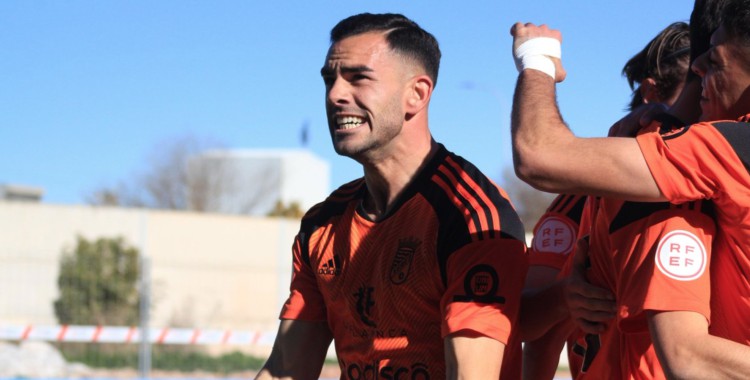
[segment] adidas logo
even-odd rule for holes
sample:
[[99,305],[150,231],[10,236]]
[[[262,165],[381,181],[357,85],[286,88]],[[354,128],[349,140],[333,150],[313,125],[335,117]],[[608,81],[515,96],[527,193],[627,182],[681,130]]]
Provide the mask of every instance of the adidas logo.
[[335,276],[340,274],[340,269],[341,265],[339,255],[334,255],[333,259],[330,259],[319,268],[318,274],[327,275],[331,275]]

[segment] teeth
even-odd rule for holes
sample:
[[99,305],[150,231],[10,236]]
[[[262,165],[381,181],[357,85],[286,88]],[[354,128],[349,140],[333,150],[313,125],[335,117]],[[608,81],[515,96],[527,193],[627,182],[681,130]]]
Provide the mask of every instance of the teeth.
[[340,129],[352,129],[357,127],[364,123],[364,119],[359,117],[353,116],[347,116],[345,117],[341,117],[337,118],[337,123]]

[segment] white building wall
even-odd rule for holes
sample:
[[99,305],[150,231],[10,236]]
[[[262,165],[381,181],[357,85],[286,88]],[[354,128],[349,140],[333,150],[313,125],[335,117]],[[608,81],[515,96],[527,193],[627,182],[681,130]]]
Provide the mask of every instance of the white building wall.
[[221,163],[220,168],[225,177],[218,203],[213,210],[224,213],[264,216],[270,212],[279,200],[287,206],[294,202],[299,203],[302,209],[306,210],[325,199],[330,192],[330,164],[307,150],[222,150],[206,152],[195,160],[210,160]]
[[282,173],[281,199],[287,204],[295,201],[299,203],[303,210],[307,210],[316,204],[321,202],[328,196],[331,191],[330,186],[330,164],[306,151],[288,152],[282,160],[283,164]]
[[21,324],[56,324],[52,303],[58,296],[57,278],[62,250],[74,248],[77,234],[89,239],[121,236],[151,259],[153,301],[152,326],[185,326],[205,328],[257,329],[275,332],[278,313],[288,291],[291,263],[291,246],[299,225],[297,220],[277,219],[103,207],[73,206],[7,202],[0,203],[0,322]]

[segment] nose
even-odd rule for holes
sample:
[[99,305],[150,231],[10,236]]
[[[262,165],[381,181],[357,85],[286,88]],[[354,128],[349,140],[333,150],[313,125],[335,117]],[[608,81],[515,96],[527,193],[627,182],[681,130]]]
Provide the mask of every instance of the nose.
[[347,83],[343,78],[339,77],[335,77],[328,86],[327,91],[327,101],[332,104],[344,104],[348,103],[348,98],[350,94]]
[[705,52],[695,59],[695,60],[691,66],[691,70],[697,75],[702,78],[705,75],[706,71],[706,64],[708,53],[709,52]]

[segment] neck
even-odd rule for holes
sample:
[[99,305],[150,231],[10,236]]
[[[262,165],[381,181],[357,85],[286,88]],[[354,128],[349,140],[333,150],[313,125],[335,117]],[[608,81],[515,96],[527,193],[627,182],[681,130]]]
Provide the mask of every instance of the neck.
[[699,102],[702,89],[701,84],[699,79],[692,79],[685,84],[678,98],[669,109],[669,113],[688,125],[695,123],[699,120],[701,113],[701,108]]
[[363,163],[365,180],[367,185],[368,193],[363,202],[364,208],[370,218],[376,220],[386,214],[395,203],[398,197],[411,182],[420,170],[432,157],[438,149],[438,144],[429,138],[420,144],[411,144],[401,147],[399,154],[392,154],[380,158],[375,162]]

